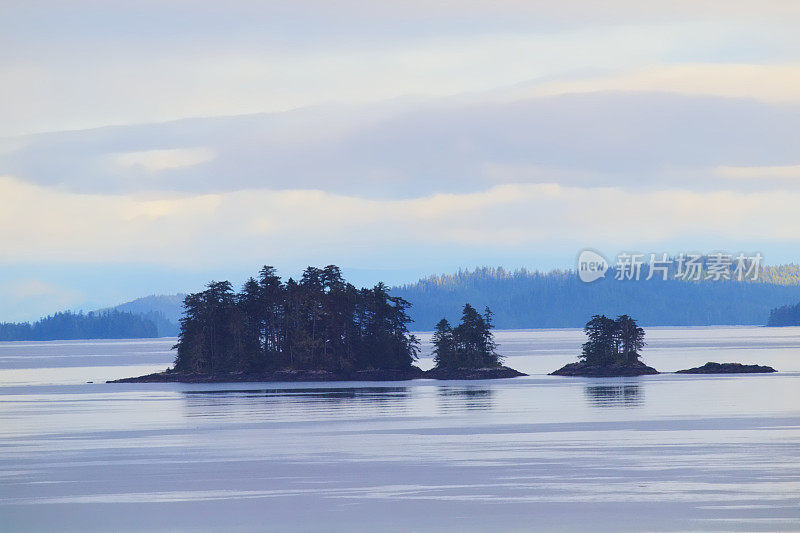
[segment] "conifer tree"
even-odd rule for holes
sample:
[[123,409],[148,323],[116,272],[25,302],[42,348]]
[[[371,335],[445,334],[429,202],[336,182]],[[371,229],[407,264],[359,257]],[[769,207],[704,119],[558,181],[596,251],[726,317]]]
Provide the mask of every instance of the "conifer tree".
[[455,341],[452,327],[447,320],[443,318],[437,323],[434,333],[432,337],[434,362],[437,368],[457,368],[458,364],[455,347]]
[[638,352],[645,346],[643,329],[637,325],[636,321],[627,315],[621,315],[615,320],[609,318],[604,315],[594,315],[587,323],[584,330],[588,338],[587,342],[583,344],[581,358],[591,365],[598,366],[605,366],[615,364],[631,363],[637,361],[640,356]]
[[493,326],[491,310],[487,307],[483,316],[470,304],[465,304],[462,311],[461,321],[455,328],[451,328],[447,320],[443,319],[437,324],[433,339],[434,347],[434,357],[437,368],[486,368],[500,366],[502,357],[497,353],[492,330]]
[[401,298],[391,296],[386,286],[380,283],[372,289],[358,290],[344,280],[337,265],[329,265],[323,269],[307,267],[299,283],[290,278],[284,285],[271,266],[261,268],[258,280],[249,278],[239,293],[234,293],[229,282],[211,282],[203,292],[186,295],[175,364],[175,371],[212,374],[227,372],[257,372],[282,369],[348,371],[370,369],[408,369],[418,355],[418,341],[409,331],[409,303]]

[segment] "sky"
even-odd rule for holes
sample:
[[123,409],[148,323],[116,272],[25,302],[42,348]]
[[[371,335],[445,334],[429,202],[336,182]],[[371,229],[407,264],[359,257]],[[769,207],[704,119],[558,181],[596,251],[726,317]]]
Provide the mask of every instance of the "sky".
[[581,249],[591,247],[612,256],[619,252],[760,252],[769,264],[800,262],[800,3],[793,0],[658,1],[610,0],[316,1],[9,1],[0,2],[0,321],[29,320],[62,309],[95,309],[149,294],[194,291],[213,278],[240,283],[264,264],[275,265],[284,276],[297,276],[306,265],[339,264],[356,284],[413,282],[421,276],[483,265],[534,269],[571,268]]

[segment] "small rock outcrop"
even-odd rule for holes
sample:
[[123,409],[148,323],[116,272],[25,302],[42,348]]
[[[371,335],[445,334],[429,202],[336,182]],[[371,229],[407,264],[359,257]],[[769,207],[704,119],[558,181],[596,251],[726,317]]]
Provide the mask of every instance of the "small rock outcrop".
[[583,361],[569,364],[549,374],[549,375],[566,376],[595,377],[622,377],[648,375],[659,374],[657,370],[647,365],[640,361],[621,363],[616,363],[608,365],[593,365]]
[[510,378],[528,375],[503,365],[498,367],[480,368],[436,368],[426,371],[424,377],[426,378],[444,380],[468,380],[491,379]]
[[677,373],[688,374],[729,374],[752,373],[771,373],[778,372],[770,366],[756,365],[754,364],[750,365],[739,363],[725,363],[707,362],[704,366],[687,369],[677,371]]

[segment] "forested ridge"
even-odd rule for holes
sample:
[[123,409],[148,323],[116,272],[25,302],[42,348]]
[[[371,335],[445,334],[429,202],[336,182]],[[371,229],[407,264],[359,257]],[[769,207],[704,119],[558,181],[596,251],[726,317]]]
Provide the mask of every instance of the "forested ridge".
[[494,313],[494,324],[500,329],[581,327],[596,313],[611,316],[626,314],[634,315],[643,326],[758,325],[766,325],[771,309],[800,301],[800,265],[783,265],[778,267],[764,267],[757,281],[702,281],[662,280],[656,277],[650,280],[615,280],[613,268],[603,278],[591,283],[581,282],[573,271],[563,270],[544,272],[486,267],[460,271],[450,275],[431,276],[415,283],[393,288],[391,293],[413,303],[410,313],[416,330],[431,330],[443,316],[452,322],[458,318],[457,311],[467,301],[479,308],[490,307]]
[[52,340],[142,338],[158,337],[156,324],[142,315],[112,310],[110,311],[82,313],[60,312],[43,318],[33,323],[0,323],[0,341]]
[[773,309],[770,313],[767,325],[772,327],[789,326],[800,326],[800,303],[783,306]]
[[371,288],[358,289],[344,280],[338,267],[330,265],[322,269],[308,266],[298,281],[290,278],[284,283],[271,266],[262,267],[258,277],[247,280],[239,292],[235,292],[230,282],[211,282],[204,291],[186,295],[174,371],[186,373],[211,374],[238,372],[259,373],[277,370],[318,370],[341,372],[378,369],[387,370],[409,370],[418,353],[418,341],[409,331],[408,301],[390,294],[387,287],[380,283]]
[[[610,270],[604,278],[589,284],[581,282],[573,271],[557,270],[546,272],[483,267],[447,275],[430,276],[415,283],[383,290],[412,304],[405,311],[417,331],[432,330],[443,316],[453,323],[459,319],[458,311],[467,301],[479,308],[491,307],[494,325],[500,329],[582,327],[590,317],[598,313],[612,316],[627,313],[637,316],[641,324],[648,326],[751,325],[787,326],[800,324],[800,265],[783,265],[762,268],[757,281],[708,281],[692,282],[676,280],[620,281],[614,279],[614,271]],[[184,295],[143,297],[114,308],[89,313],[59,312],[33,323],[0,323],[0,340],[45,340],[91,338],[139,338],[177,335],[178,329],[175,317],[181,315]]]
[[159,337],[172,336],[177,336],[179,331],[179,320],[182,313],[182,305],[186,294],[176,294],[174,295],[152,295],[136,299],[113,307],[107,310],[114,310],[136,314],[142,314],[146,319],[155,323],[157,327]]

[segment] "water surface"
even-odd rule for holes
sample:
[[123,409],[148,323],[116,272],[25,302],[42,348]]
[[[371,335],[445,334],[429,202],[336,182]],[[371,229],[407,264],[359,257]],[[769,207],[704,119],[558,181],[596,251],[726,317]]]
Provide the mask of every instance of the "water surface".
[[768,364],[781,370],[775,375],[706,376],[674,375],[600,379],[549,377],[544,374],[574,359],[584,336],[577,330],[503,331],[496,335],[510,365],[532,375],[525,378],[472,382],[429,381],[320,384],[105,384],[104,380],[160,370],[171,364],[174,339],[13,343],[0,343],[0,531],[171,530],[286,531],[531,530],[775,531],[800,529],[800,328],[649,328],[645,362],[665,372],[711,361]]

